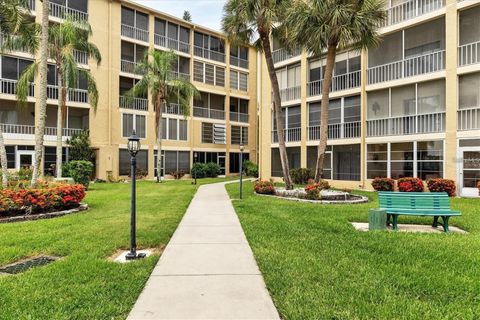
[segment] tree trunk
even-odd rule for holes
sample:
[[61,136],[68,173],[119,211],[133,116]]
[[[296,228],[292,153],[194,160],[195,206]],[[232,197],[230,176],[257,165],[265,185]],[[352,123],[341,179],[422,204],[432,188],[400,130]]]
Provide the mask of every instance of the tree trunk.
[[47,86],[47,70],[48,48],[48,38],[49,16],[49,0],[43,0],[42,5],[42,12],[41,35],[40,47],[39,78],[40,76],[39,86],[34,89],[37,90],[35,108],[36,112],[35,115],[36,119],[35,140],[35,154],[31,185],[35,186],[39,177],[42,172],[42,167],[41,169],[44,144],[44,137],[46,114],[46,110],[47,94],[46,90]]
[[66,91],[65,80],[62,73],[59,69],[58,76],[58,98],[57,123],[57,130],[56,153],[56,177],[61,179],[62,175],[62,161],[63,149],[62,151],[63,143],[63,126],[65,114],[64,112],[66,107]]
[[159,95],[156,102],[155,103],[156,107],[155,110],[156,132],[157,142],[156,140],[157,146],[157,161],[156,165],[157,171],[157,183],[162,181],[161,180],[161,173],[162,163],[161,159],[162,143],[162,108],[163,100]]
[[3,135],[3,131],[0,125],[0,161],[2,172],[2,185],[4,188],[8,186],[8,170],[7,165],[8,167],[7,156],[4,141]]
[[280,90],[272,56],[270,40],[269,35],[263,33],[261,36],[268,72],[272,86],[274,115],[276,120],[279,149],[282,171],[286,189],[289,190],[293,188],[289,170],[289,163],[285,143],[284,116],[281,104]]
[[337,48],[336,44],[328,46],[326,64],[325,72],[323,80],[322,88],[321,111],[320,134],[320,140],[318,148],[318,153],[316,167],[315,181],[318,182],[322,179],[323,173],[325,154],[327,144],[328,136],[329,103],[329,96],[332,80],[333,70],[335,62]]

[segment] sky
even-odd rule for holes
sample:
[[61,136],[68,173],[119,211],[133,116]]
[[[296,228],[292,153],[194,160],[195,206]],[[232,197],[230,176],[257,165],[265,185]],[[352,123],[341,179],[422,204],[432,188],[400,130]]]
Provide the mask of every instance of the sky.
[[182,18],[185,10],[189,11],[192,17],[192,22],[215,30],[221,30],[221,21],[223,6],[227,0],[134,0],[132,1],[172,15],[177,17]]

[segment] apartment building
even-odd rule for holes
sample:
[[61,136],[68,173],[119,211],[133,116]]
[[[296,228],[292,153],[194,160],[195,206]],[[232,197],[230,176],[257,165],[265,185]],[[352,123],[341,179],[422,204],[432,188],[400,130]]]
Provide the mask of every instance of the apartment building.
[[[173,103],[163,108],[163,161],[162,176],[177,171],[188,171],[195,158],[200,162],[215,162],[219,164],[223,174],[239,173],[240,143],[245,145],[245,158],[256,161],[257,147],[256,134],[256,84],[257,52],[252,48],[231,46],[223,34],[150,9],[129,1],[91,0],[50,0],[50,23],[60,23],[68,15],[88,21],[94,30],[90,41],[98,46],[103,59],[100,65],[88,60],[84,52],[75,52],[79,68],[89,68],[96,80],[99,91],[99,102],[96,112],[89,104],[85,79],[79,79],[77,88],[69,91],[67,100],[68,110],[64,132],[64,139],[83,129],[89,129],[91,140],[96,152],[96,176],[103,179],[128,175],[130,162],[126,146],[128,137],[134,129],[141,140],[142,147],[137,157],[138,167],[150,178],[154,178],[157,157],[153,103],[149,97],[137,97],[132,101],[125,99],[124,95],[142,76],[135,73],[135,67],[143,58],[147,50],[173,50],[179,57],[172,71],[172,76],[188,79],[197,87],[201,96],[192,101],[189,116],[185,117],[178,104]],[[13,169],[31,165],[33,161],[35,108],[34,103],[37,93],[32,83],[27,107],[22,109],[17,106],[15,97],[16,83],[21,73],[34,59],[30,54],[19,51],[0,56],[0,124],[3,130],[8,155],[8,167]],[[58,92],[55,67],[49,64],[47,117],[43,166],[46,174],[51,173],[56,154],[55,150]],[[33,20],[41,21],[41,0],[29,0]],[[64,160],[68,158],[68,148],[64,148]]]
[[[480,1],[466,0],[390,0],[387,9],[388,18],[382,30],[383,40],[379,47],[364,52],[342,52],[337,55],[330,99],[327,154],[324,175],[334,186],[347,188],[362,187],[369,188],[371,179],[380,176],[396,178],[414,176],[424,179],[439,177],[455,179],[461,195],[479,195],[475,185],[480,179]],[[320,131],[320,114],[321,88],[325,61],[300,51],[287,52],[274,40],[273,54],[281,91],[283,109],[285,113],[285,135],[290,168],[315,167]],[[269,80],[263,60],[259,76],[262,87],[260,101],[260,147],[259,164],[262,178],[281,177],[281,170],[275,121],[272,116],[271,101],[270,91],[263,87]]]

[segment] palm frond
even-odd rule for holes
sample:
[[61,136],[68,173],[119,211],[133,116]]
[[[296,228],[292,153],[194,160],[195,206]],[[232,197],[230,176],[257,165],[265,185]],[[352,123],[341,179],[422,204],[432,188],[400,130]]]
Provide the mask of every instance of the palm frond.
[[20,107],[25,107],[27,103],[27,98],[29,94],[31,87],[35,77],[35,73],[38,68],[38,62],[34,62],[27,67],[22,73],[17,83],[16,92],[17,100]]

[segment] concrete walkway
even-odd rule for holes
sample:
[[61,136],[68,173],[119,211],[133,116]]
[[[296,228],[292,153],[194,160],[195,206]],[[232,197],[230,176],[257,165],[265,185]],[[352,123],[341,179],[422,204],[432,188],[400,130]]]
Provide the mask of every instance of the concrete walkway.
[[259,270],[223,183],[200,186],[184,217],[166,248],[129,316],[128,319],[280,319],[277,311],[265,286],[263,278]]

